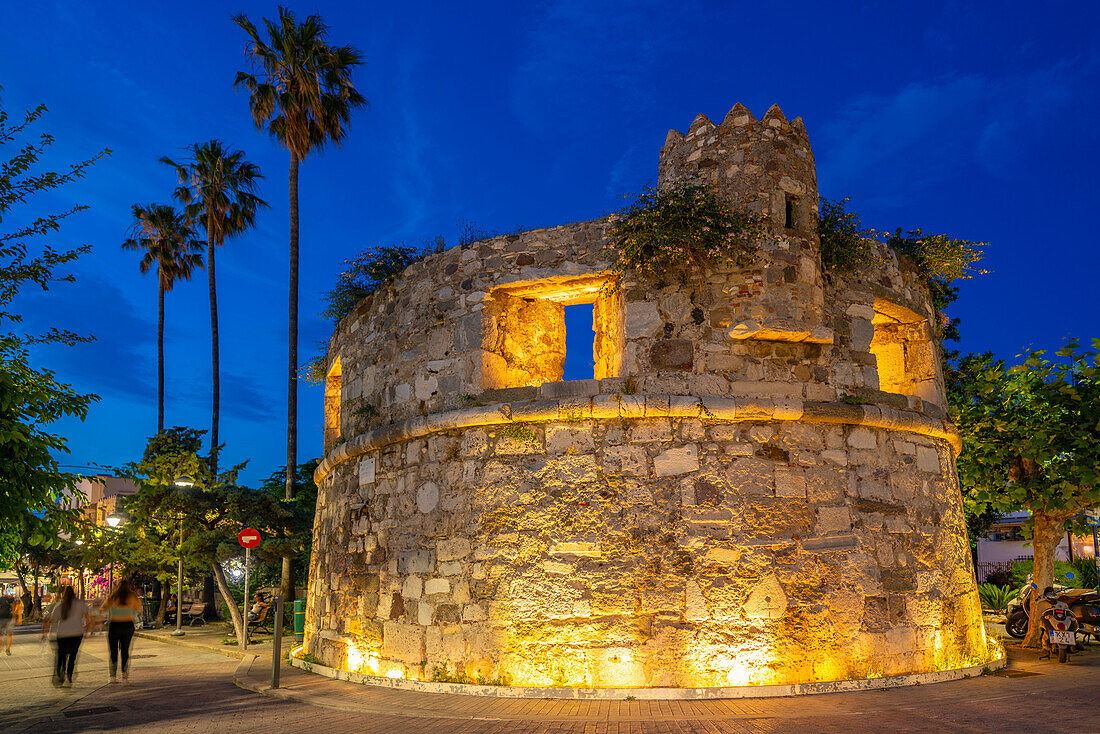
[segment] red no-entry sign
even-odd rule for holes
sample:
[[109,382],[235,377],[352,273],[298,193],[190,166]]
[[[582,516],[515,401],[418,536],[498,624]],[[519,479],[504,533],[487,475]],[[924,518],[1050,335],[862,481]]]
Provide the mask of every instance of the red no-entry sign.
[[247,549],[255,548],[260,543],[260,535],[257,530],[250,528],[246,528],[239,533],[238,538],[240,545]]

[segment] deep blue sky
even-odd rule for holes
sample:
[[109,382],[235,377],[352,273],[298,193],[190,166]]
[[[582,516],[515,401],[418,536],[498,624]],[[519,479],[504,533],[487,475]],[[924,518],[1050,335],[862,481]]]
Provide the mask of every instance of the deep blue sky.
[[[293,5],[298,13],[320,12],[331,28],[331,41],[360,47],[370,62],[355,78],[373,106],[356,117],[345,147],[308,160],[301,169],[301,353],[304,360],[332,330],[318,315],[341,262],[368,245],[456,235],[461,219],[499,230],[591,219],[621,206],[620,193],[636,191],[656,175],[657,152],[669,128],[685,129],[700,111],[717,121],[738,100],[760,117],[772,102],[805,121],[816,153],[822,196],[850,198],[868,226],[918,228],[989,241],[987,277],[966,283],[952,313],[963,318],[963,349],[1013,355],[1025,347],[1056,347],[1065,336],[1100,337],[1095,279],[1100,264],[1095,229],[1100,111],[1100,7],[1085,3],[768,3],[563,0],[533,3],[324,3]],[[12,114],[41,101],[51,107],[45,127],[56,136],[56,161],[77,159],[107,145],[115,152],[84,181],[35,202],[43,210],[79,200],[93,209],[69,221],[55,245],[92,244],[96,250],[76,264],[77,284],[22,300],[31,327],[57,323],[97,335],[97,343],[36,355],[81,389],[102,395],[85,423],[63,423],[73,454],[64,463],[119,463],[136,458],[155,425],[155,279],[139,275],[134,254],[120,252],[132,202],[168,201],[175,180],[157,158],[214,136],[244,150],[267,174],[262,193],[272,204],[253,234],[228,244],[219,257],[225,462],[252,459],[243,479],[252,483],[284,462],[287,205],[287,155],[252,126],[245,99],[230,83],[243,62],[244,37],[228,16],[241,10],[256,20],[275,13],[274,3],[81,3],[44,1],[8,5],[0,38],[1,101]],[[208,425],[209,329],[205,274],[171,292],[167,300],[167,424]],[[300,392],[300,459],[319,454],[322,434],[321,392],[305,385]]]

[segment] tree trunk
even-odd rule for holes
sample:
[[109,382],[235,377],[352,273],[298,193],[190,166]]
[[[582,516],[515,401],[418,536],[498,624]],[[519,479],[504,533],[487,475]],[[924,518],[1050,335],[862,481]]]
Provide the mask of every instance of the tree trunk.
[[1053,566],[1056,549],[1062,537],[1065,519],[1039,510],[1033,510],[1034,527],[1032,541],[1034,556],[1034,563],[1032,581],[1038,588],[1031,595],[1028,632],[1023,644],[1028,647],[1039,647],[1042,643],[1042,632],[1037,613],[1038,604],[1045,589],[1053,585]]
[[229,588],[222,568],[218,562],[212,562],[211,567],[219,589],[226,607],[229,612],[237,640],[239,646],[243,647],[244,643],[244,621],[241,612],[236,603]]
[[83,601],[86,597],[86,588],[83,568],[77,569],[78,577],[78,590],[79,596],[77,597]]
[[[41,609],[42,599],[39,581],[39,576],[41,569],[40,564],[36,562],[33,569],[33,580],[32,611],[34,612],[33,619],[38,620],[42,618],[42,611]],[[32,615],[26,615],[29,617]]]
[[167,607],[170,595],[171,584],[167,582],[160,582],[160,603],[157,618],[157,627],[163,627],[165,620]]
[[[299,158],[292,151],[289,172],[289,209],[290,221],[289,254],[290,263],[289,286],[288,385],[287,454],[285,500],[294,499],[297,462],[297,429],[298,305],[299,231],[298,180]],[[293,596],[293,557],[288,554],[283,559],[280,592],[285,601]]]
[[158,282],[158,315],[157,338],[157,393],[158,397],[157,402],[158,411],[157,426],[157,434],[163,433],[164,424],[164,363],[163,340],[164,329],[165,291],[163,277],[159,277]]
[[215,254],[216,244],[213,239],[212,228],[212,213],[207,213],[207,242],[208,250],[207,265],[211,323],[212,377],[212,409],[211,432],[211,450],[210,454],[212,481],[217,481],[219,443],[220,387],[219,335],[218,324],[215,271]]
[[204,578],[203,582],[202,601],[206,604],[203,617],[207,621],[213,621],[217,619],[216,600],[216,583],[212,574],[207,573]]

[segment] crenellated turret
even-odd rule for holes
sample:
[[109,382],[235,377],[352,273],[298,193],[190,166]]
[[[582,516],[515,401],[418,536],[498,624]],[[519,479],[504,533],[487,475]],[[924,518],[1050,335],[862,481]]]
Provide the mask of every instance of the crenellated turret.
[[738,102],[717,126],[702,114],[696,117],[685,134],[671,129],[660,152],[659,183],[666,186],[676,179],[692,178],[713,183],[732,202],[765,215],[778,234],[789,234],[815,239],[814,230],[818,208],[817,180],[813,154],[805,127],[800,117],[789,122],[778,105],[772,105],[758,121],[746,107]]

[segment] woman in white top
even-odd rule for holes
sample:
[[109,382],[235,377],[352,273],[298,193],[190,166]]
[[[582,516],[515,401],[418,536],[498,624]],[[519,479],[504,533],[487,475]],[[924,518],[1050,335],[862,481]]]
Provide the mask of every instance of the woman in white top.
[[71,687],[76,656],[86,630],[90,630],[92,623],[88,607],[82,600],[76,599],[71,586],[65,586],[58,600],[51,607],[43,625],[42,635],[44,639],[52,629],[56,647],[56,658],[53,682],[55,686]]

